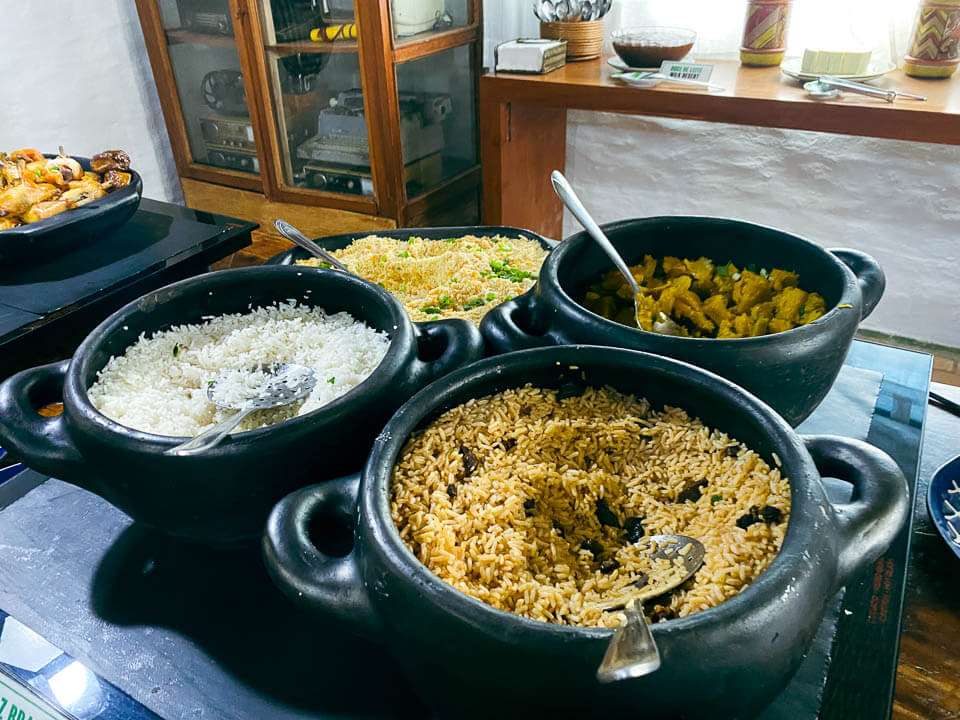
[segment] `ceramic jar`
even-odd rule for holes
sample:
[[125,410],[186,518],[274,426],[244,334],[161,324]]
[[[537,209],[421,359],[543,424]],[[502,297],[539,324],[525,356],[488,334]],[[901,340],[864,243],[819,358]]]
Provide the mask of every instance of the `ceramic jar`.
[[749,0],[746,15],[740,53],[741,64],[753,66],[776,66],[782,62],[786,47],[786,34],[792,0]]
[[925,1],[920,5],[914,31],[905,60],[904,73],[917,77],[948,77],[954,73],[960,61],[960,0],[936,0],[935,2]]

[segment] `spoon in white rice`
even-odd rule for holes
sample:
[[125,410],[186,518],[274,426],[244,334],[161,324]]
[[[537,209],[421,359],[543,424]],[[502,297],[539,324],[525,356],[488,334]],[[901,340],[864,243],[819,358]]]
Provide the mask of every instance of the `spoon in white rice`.
[[227,371],[208,381],[206,393],[209,401],[220,408],[239,410],[236,414],[217,424],[195,437],[168,450],[165,454],[185,456],[200,454],[214,447],[235,429],[248,415],[257,410],[279,407],[290,404],[305,397],[315,388],[317,380],[314,370],[306,366],[283,363],[262,364],[248,371]]
[[639,592],[632,594],[624,609],[626,620],[616,629],[597,672],[597,678],[602,684],[644,676],[659,669],[661,661],[657,646],[640,607],[644,601],[661,595],[679,586],[693,575],[703,563],[705,552],[703,544],[692,537],[681,535],[654,535],[642,539],[643,545],[649,547],[649,556],[654,559],[668,560],[676,564],[676,570],[660,582],[655,582],[642,588]]

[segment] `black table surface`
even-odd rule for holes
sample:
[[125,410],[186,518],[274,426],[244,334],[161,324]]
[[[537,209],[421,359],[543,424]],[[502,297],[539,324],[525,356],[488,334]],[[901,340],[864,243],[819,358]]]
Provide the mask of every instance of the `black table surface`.
[[245,221],[145,198],[133,218],[101,239],[56,256],[0,267],[0,379],[26,367],[69,357],[85,335],[117,308],[145,293],[174,281],[207,271],[209,265],[249,245],[251,232],[258,225]]
[[[149,709],[165,717],[232,718],[299,718],[428,716],[400,679],[395,664],[383,649],[351,636],[337,626],[291,606],[268,581],[256,548],[231,551],[186,547],[137,526],[103,500],[80,489],[27,472],[9,483],[23,482],[23,491],[43,483],[0,512],[0,545],[17,556],[18,562],[0,560],[0,607],[88,667],[107,708],[134,701],[137,709],[84,715],[69,707],[77,718],[154,717]],[[872,720],[889,716],[897,658],[903,590],[911,529],[909,523],[877,567],[893,567],[882,619],[870,611],[878,603],[870,567],[834,599],[814,644],[791,684],[762,715],[762,720],[833,718]],[[833,392],[848,390],[840,406],[821,406],[821,422],[806,426],[805,431],[847,434],[857,413],[867,440],[892,453],[915,490],[930,369],[930,356],[857,342]],[[16,676],[44,695],[45,670]],[[873,375],[874,393],[860,402],[854,397]]]
[[92,243],[82,245],[73,251],[0,267],[0,344],[10,341],[24,326],[36,328],[38,319],[59,317],[65,309],[79,309],[109,294],[202,256],[207,263],[225,256],[249,244],[249,234],[257,224],[144,198],[138,210],[128,222]]

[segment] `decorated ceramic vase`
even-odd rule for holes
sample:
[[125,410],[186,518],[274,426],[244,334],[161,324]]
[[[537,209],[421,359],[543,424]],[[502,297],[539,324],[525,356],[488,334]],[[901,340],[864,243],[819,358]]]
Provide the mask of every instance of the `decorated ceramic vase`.
[[776,66],[782,62],[786,47],[786,33],[792,0],[749,0],[748,3],[740,54],[741,63],[752,66]]
[[904,70],[906,74],[917,77],[947,77],[953,74],[960,61],[960,0],[943,0],[925,1],[920,5],[914,32],[908,53],[905,58]]

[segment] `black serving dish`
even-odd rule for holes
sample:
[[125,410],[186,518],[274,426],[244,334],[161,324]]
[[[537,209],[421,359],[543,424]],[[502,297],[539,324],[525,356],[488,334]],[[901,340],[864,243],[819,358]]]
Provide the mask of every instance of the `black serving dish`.
[[[412,237],[434,240],[471,235],[478,237],[500,235],[509,238],[517,238],[522,236],[535,240],[549,252],[558,245],[557,241],[546,238],[532,231],[506,226],[465,226],[459,227],[425,228],[408,228],[354,232],[329,236],[314,240],[318,245],[328,251],[340,250],[348,246],[356,240],[373,235],[401,240],[406,240]],[[303,248],[295,247],[269,258],[264,264],[270,265],[274,264],[287,265],[293,264],[299,260],[309,259],[313,256]]]
[[[302,272],[294,267],[257,267],[209,273],[169,285],[124,306],[93,330],[76,351],[72,359],[19,372],[0,385],[0,444],[31,468],[94,491],[135,519],[168,534],[192,541],[228,543],[258,536],[271,507],[291,490],[359,468],[375,436],[396,408],[432,380],[483,355],[483,343],[478,331],[464,320],[448,320],[417,327],[393,297],[372,283],[335,271]],[[164,453],[184,439],[135,431],[106,418],[89,403],[86,391],[111,356],[120,355],[143,333],[149,335],[177,324],[201,322],[202,318],[292,299],[333,312],[344,311],[391,336],[391,345],[379,367],[360,385],[318,410],[271,426],[233,435],[202,456],[171,456]],[[43,418],[36,409],[62,397],[65,412],[58,418]]]
[[694,258],[705,255],[714,261],[798,271],[802,288],[823,295],[829,312],[814,322],[782,333],[743,339],[703,339],[668,336],[627,327],[589,311],[579,303],[591,282],[611,268],[611,261],[584,231],[570,237],[548,256],[543,265],[536,286],[527,292],[490,310],[480,325],[487,342],[498,352],[558,344],[587,343],[647,351],[696,364],[737,383],[769,404],[795,426],[808,416],[823,399],[836,378],[860,322],[878,304],[886,283],[881,268],[869,255],[853,250],[826,250],[813,243],[782,231],[740,221],[705,217],[669,216],[618,221],[602,228],[629,265],[640,262],[645,254]]
[[[832,436],[800,436],[772,409],[730,381],[691,365],[651,354],[609,347],[565,346],[517,352],[486,359],[444,377],[413,397],[394,416],[376,441],[363,473],[294,492],[272,511],[264,538],[264,558],[273,579],[290,598],[386,643],[419,694],[444,717],[489,717],[493,707],[496,716],[555,717],[752,718],[784,687],[805,656],[832,595],[873,561],[893,539],[909,513],[907,486],[900,469],[885,453],[863,442]],[[662,669],[646,677],[601,686],[594,678],[612,631],[541,623],[497,610],[460,592],[433,575],[402,542],[391,519],[389,489],[392,468],[410,434],[446,410],[472,399],[527,384],[556,388],[572,377],[647,397],[654,406],[676,405],[747,444],[773,465],[776,452],[791,483],[791,517],[781,552],[753,584],[735,597],[711,609],[651,626],[663,660]],[[820,474],[853,483],[855,501],[834,507],[827,499]],[[339,526],[354,540],[349,551],[315,529]]]
[[[142,194],[142,179],[136,171],[128,170],[131,177],[129,184],[85,205],[63,212],[41,221],[6,230],[0,230],[0,263],[27,261],[45,262],[50,253],[68,252],[71,248],[97,239],[105,233],[127,222],[137,210]],[[91,171],[90,159],[73,156],[85,171]],[[51,154],[45,155],[49,158],[57,157]]]

